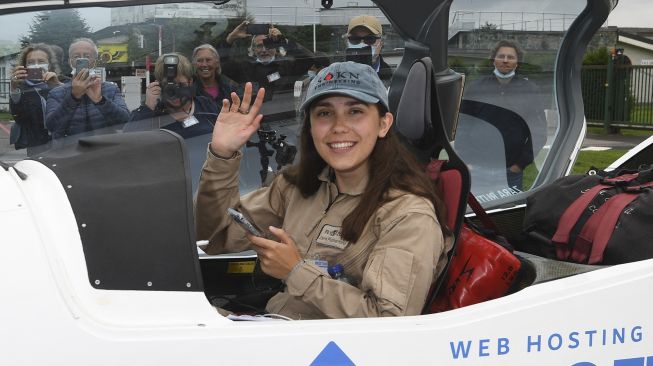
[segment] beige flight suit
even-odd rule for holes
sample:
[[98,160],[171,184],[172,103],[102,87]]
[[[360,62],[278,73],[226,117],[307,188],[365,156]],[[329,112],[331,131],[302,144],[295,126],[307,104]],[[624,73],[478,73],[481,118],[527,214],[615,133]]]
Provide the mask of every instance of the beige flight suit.
[[[415,315],[420,314],[430,287],[437,275],[442,272],[446,261],[446,254],[453,242],[451,235],[445,239],[430,202],[424,198],[402,192],[394,192],[395,199],[379,208],[370,220],[356,243],[347,243],[339,237],[342,221],[359,202],[364,185],[349,193],[339,193],[336,184],[328,181],[328,168],[319,176],[323,183],[313,196],[305,199],[296,187],[290,184],[280,174],[269,187],[264,187],[239,198],[238,172],[241,156],[240,151],[233,159],[221,159],[209,152],[201,175],[195,207],[197,239],[210,241],[205,251],[210,254],[234,252],[252,249],[243,229],[226,214],[227,208],[234,207],[248,215],[257,226],[266,231],[269,225],[283,228],[295,242],[300,254],[306,261],[292,272],[285,281],[285,289],[270,299],[266,307],[266,311],[297,319],[307,319]],[[311,260],[317,256],[331,265],[342,264],[346,273],[357,281],[358,287],[333,279]]]

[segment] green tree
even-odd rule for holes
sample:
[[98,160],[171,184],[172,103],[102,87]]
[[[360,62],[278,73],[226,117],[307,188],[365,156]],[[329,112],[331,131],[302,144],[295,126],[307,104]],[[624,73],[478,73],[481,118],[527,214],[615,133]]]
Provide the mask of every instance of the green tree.
[[42,12],[37,14],[32,21],[28,35],[21,38],[22,47],[30,43],[39,42],[58,45],[66,50],[73,39],[84,37],[89,37],[91,33],[90,29],[86,22],[75,9],[55,10]]
[[608,60],[610,56],[607,47],[602,47],[594,50],[589,51],[585,53],[583,61],[583,65],[608,65]]
[[69,71],[67,49],[74,39],[82,37],[90,37],[91,33],[90,29],[86,22],[75,9],[67,9],[63,10],[56,10],[41,12],[35,15],[30,26],[28,34],[20,39],[22,48],[30,43],[43,43],[60,46],[64,51],[64,57],[62,69],[65,72]]

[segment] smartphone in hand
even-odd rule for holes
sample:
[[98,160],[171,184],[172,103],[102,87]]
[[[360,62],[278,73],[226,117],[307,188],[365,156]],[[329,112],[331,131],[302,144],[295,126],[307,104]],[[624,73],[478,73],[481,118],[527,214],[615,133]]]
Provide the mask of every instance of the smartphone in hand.
[[81,71],[83,69],[88,69],[90,65],[90,60],[87,58],[77,58],[75,62],[75,68],[77,72]]
[[30,68],[28,66],[27,70],[27,74],[26,78],[30,80],[43,80],[43,77],[44,73],[42,67],[38,67]]
[[252,35],[268,35],[270,27],[268,24],[247,24],[247,28],[246,33]]
[[246,217],[240,212],[232,208],[229,207],[227,211],[230,217],[248,232],[254,236],[261,237],[265,238],[266,236],[263,232]]

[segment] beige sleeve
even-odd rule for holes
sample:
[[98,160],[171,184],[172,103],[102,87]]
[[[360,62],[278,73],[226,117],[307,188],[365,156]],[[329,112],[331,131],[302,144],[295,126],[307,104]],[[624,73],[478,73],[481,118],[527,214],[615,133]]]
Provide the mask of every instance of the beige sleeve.
[[270,187],[263,187],[241,198],[239,192],[239,180],[238,173],[242,155],[239,151],[232,159],[222,159],[207,151],[207,159],[202,170],[194,206],[197,240],[209,240],[209,244],[202,249],[208,254],[215,254],[241,251],[251,249],[251,245],[245,236],[245,231],[227,215],[227,208],[235,208],[248,216],[257,226],[265,231],[269,225],[280,226],[283,215],[283,204],[279,187],[281,177],[277,177]]
[[361,284],[357,287],[332,279],[310,263],[305,263],[289,276],[286,283],[290,294],[301,297],[303,301],[310,303],[324,313],[326,318],[362,317],[416,315],[421,313],[429,290],[435,276],[435,272],[440,256],[445,255],[443,235],[439,224],[432,213],[410,212],[391,221],[382,231],[372,253],[367,261]]

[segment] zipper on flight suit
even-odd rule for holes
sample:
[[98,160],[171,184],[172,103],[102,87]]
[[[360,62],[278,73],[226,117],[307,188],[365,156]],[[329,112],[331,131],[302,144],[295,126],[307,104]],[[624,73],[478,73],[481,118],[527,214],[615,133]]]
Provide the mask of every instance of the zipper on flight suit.
[[[313,226],[308,232],[309,234],[314,232],[316,228],[323,220],[326,216],[329,210],[341,196],[341,193],[338,191],[335,197],[331,201],[331,187],[327,186],[326,195],[327,193],[327,205],[323,211],[321,217],[317,220]],[[310,251],[312,247],[313,240],[311,240],[306,252],[307,256]],[[328,185],[333,184],[332,182],[327,182]]]

